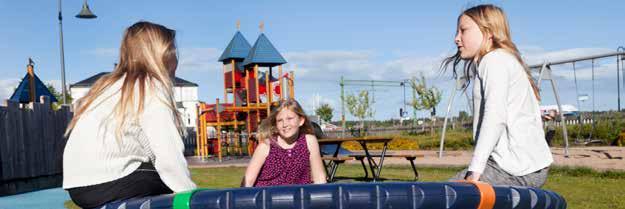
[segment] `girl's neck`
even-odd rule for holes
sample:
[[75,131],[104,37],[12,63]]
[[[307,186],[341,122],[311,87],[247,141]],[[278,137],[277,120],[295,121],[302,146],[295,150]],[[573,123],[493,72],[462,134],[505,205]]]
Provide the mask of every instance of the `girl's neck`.
[[293,135],[292,136],[287,138],[285,137],[279,136],[282,140],[288,144],[292,144],[293,143],[298,139],[299,135],[299,131]]

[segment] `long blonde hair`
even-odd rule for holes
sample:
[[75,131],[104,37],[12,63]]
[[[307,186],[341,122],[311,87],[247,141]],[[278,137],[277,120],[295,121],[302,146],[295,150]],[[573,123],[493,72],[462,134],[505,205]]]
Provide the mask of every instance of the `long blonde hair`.
[[304,118],[305,121],[303,125],[299,127],[299,134],[315,134],[311,123],[300,104],[294,99],[291,98],[280,101],[279,105],[272,108],[270,113],[268,117],[263,120],[260,125],[258,131],[258,135],[260,140],[265,141],[266,139],[270,139],[274,136],[278,134],[277,124],[276,118],[279,112],[285,109],[291,110],[295,113],[300,117]]
[[[495,49],[502,49],[514,55],[517,60],[524,68],[536,98],[540,101],[539,89],[532,78],[529,68],[523,60],[516,46],[512,41],[508,21],[504,12],[501,8],[490,4],[485,4],[472,7],[464,11],[458,18],[458,23],[463,15],[472,19],[478,26],[484,36],[492,35],[492,46],[482,45],[474,59],[465,60],[462,71],[463,70],[466,75],[471,75],[475,64],[480,62],[483,57],[489,52]],[[460,56],[460,50],[454,55],[447,58],[442,63],[441,67],[444,71],[451,63],[454,77],[455,77],[459,74],[457,67],[462,59]],[[469,76],[465,76],[468,85],[470,81]]]
[[[162,98],[172,111],[178,131],[183,135],[182,123],[174,102],[173,93],[173,79],[177,63],[177,53],[175,41],[175,31],[158,24],[144,21],[140,21],[127,28],[124,34],[120,49],[119,63],[112,72],[99,79],[78,103],[77,109],[72,120],[69,124],[65,134],[67,136],[75,126],[82,116],[92,105],[97,106],[93,102],[118,80],[124,79],[121,88],[121,98],[114,107],[113,117],[117,124],[115,131],[117,140],[121,139],[122,131],[129,123],[136,122],[143,112],[146,95],[146,90],[153,94],[158,90],[167,98]],[[138,87],[138,95],[136,95],[136,87]]]

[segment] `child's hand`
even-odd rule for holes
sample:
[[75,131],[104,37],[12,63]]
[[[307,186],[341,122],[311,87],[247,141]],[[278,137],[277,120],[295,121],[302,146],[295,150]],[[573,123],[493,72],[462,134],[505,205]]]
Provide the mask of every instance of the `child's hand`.
[[479,181],[479,179],[481,175],[481,173],[476,172],[468,171],[466,176],[465,179],[465,180],[470,181]]

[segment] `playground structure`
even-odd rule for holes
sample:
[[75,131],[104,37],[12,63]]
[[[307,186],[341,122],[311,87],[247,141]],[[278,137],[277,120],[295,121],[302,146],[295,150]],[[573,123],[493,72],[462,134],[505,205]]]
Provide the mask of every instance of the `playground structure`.
[[[578,144],[584,144],[584,145],[601,141],[592,138],[592,131],[594,131],[595,125],[595,121],[594,117],[595,113],[595,61],[602,58],[615,57],[616,61],[617,103],[617,110],[621,112],[621,95],[620,91],[621,87],[621,75],[623,76],[622,81],[625,85],[625,72],[625,68],[622,63],[625,58],[625,47],[618,47],[616,51],[607,53],[554,61],[549,61],[545,60],[542,64],[533,65],[529,66],[530,70],[537,72],[538,76],[536,79],[539,90],[543,90],[541,86],[542,81],[548,81],[551,85],[553,94],[556,100],[559,120],[564,122],[564,112],[562,108],[562,104],[556,82],[552,74],[551,66],[567,64],[571,63],[574,77],[576,97],[578,104],[580,108],[579,101],[588,100],[588,95],[580,95],[578,87],[575,63],[585,61],[591,61],[592,77],[592,93],[591,97],[592,101],[592,119],[590,120],[592,124],[592,129],[590,137],[586,139],[581,139],[577,138],[575,142]],[[456,91],[464,91],[464,83],[461,82],[462,79],[457,79],[455,91],[453,91],[449,101],[441,136],[439,152],[439,157],[442,157],[444,145],[446,126],[454,99]],[[569,142],[567,128],[565,123],[561,123],[565,146],[565,157],[569,155],[568,149],[569,147]],[[582,117],[578,117],[580,128],[584,119]],[[584,98],[583,100],[579,98]]]
[[[276,105],[282,99],[294,97],[294,75],[293,71],[283,74],[282,66],[286,61],[269,40],[262,31],[263,27],[261,22],[261,33],[252,47],[240,32],[237,22],[237,31],[218,61],[223,63],[224,89],[224,101],[222,102],[217,98],[214,104],[208,104],[201,102],[198,106],[198,122],[196,155],[205,158],[211,156],[216,156],[220,162],[224,156],[236,155],[240,156],[252,154],[257,142],[255,135],[261,120],[267,117],[270,113],[272,105]],[[278,78],[273,76],[274,67],[278,67]]]
[[23,104],[27,104],[33,102],[38,102],[40,97],[45,96],[50,100],[50,103],[58,102],[56,97],[51,93],[43,82],[39,78],[34,71],[34,62],[29,57],[27,67],[27,72],[18,85],[9,100],[10,101]]

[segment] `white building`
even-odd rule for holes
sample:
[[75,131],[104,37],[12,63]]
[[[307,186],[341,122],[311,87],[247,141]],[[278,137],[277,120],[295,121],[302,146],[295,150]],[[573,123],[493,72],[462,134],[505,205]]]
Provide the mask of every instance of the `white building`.
[[[197,108],[196,108],[199,102],[198,99],[198,84],[176,77],[175,80],[174,96],[175,98],[176,106],[182,118],[184,125],[188,128],[192,128],[196,131]],[[76,101],[86,95],[89,90],[94,83],[102,76],[108,74],[108,72],[102,72],[98,74],[90,77],[86,79],[70,85],[70,94],[75,102]]]

